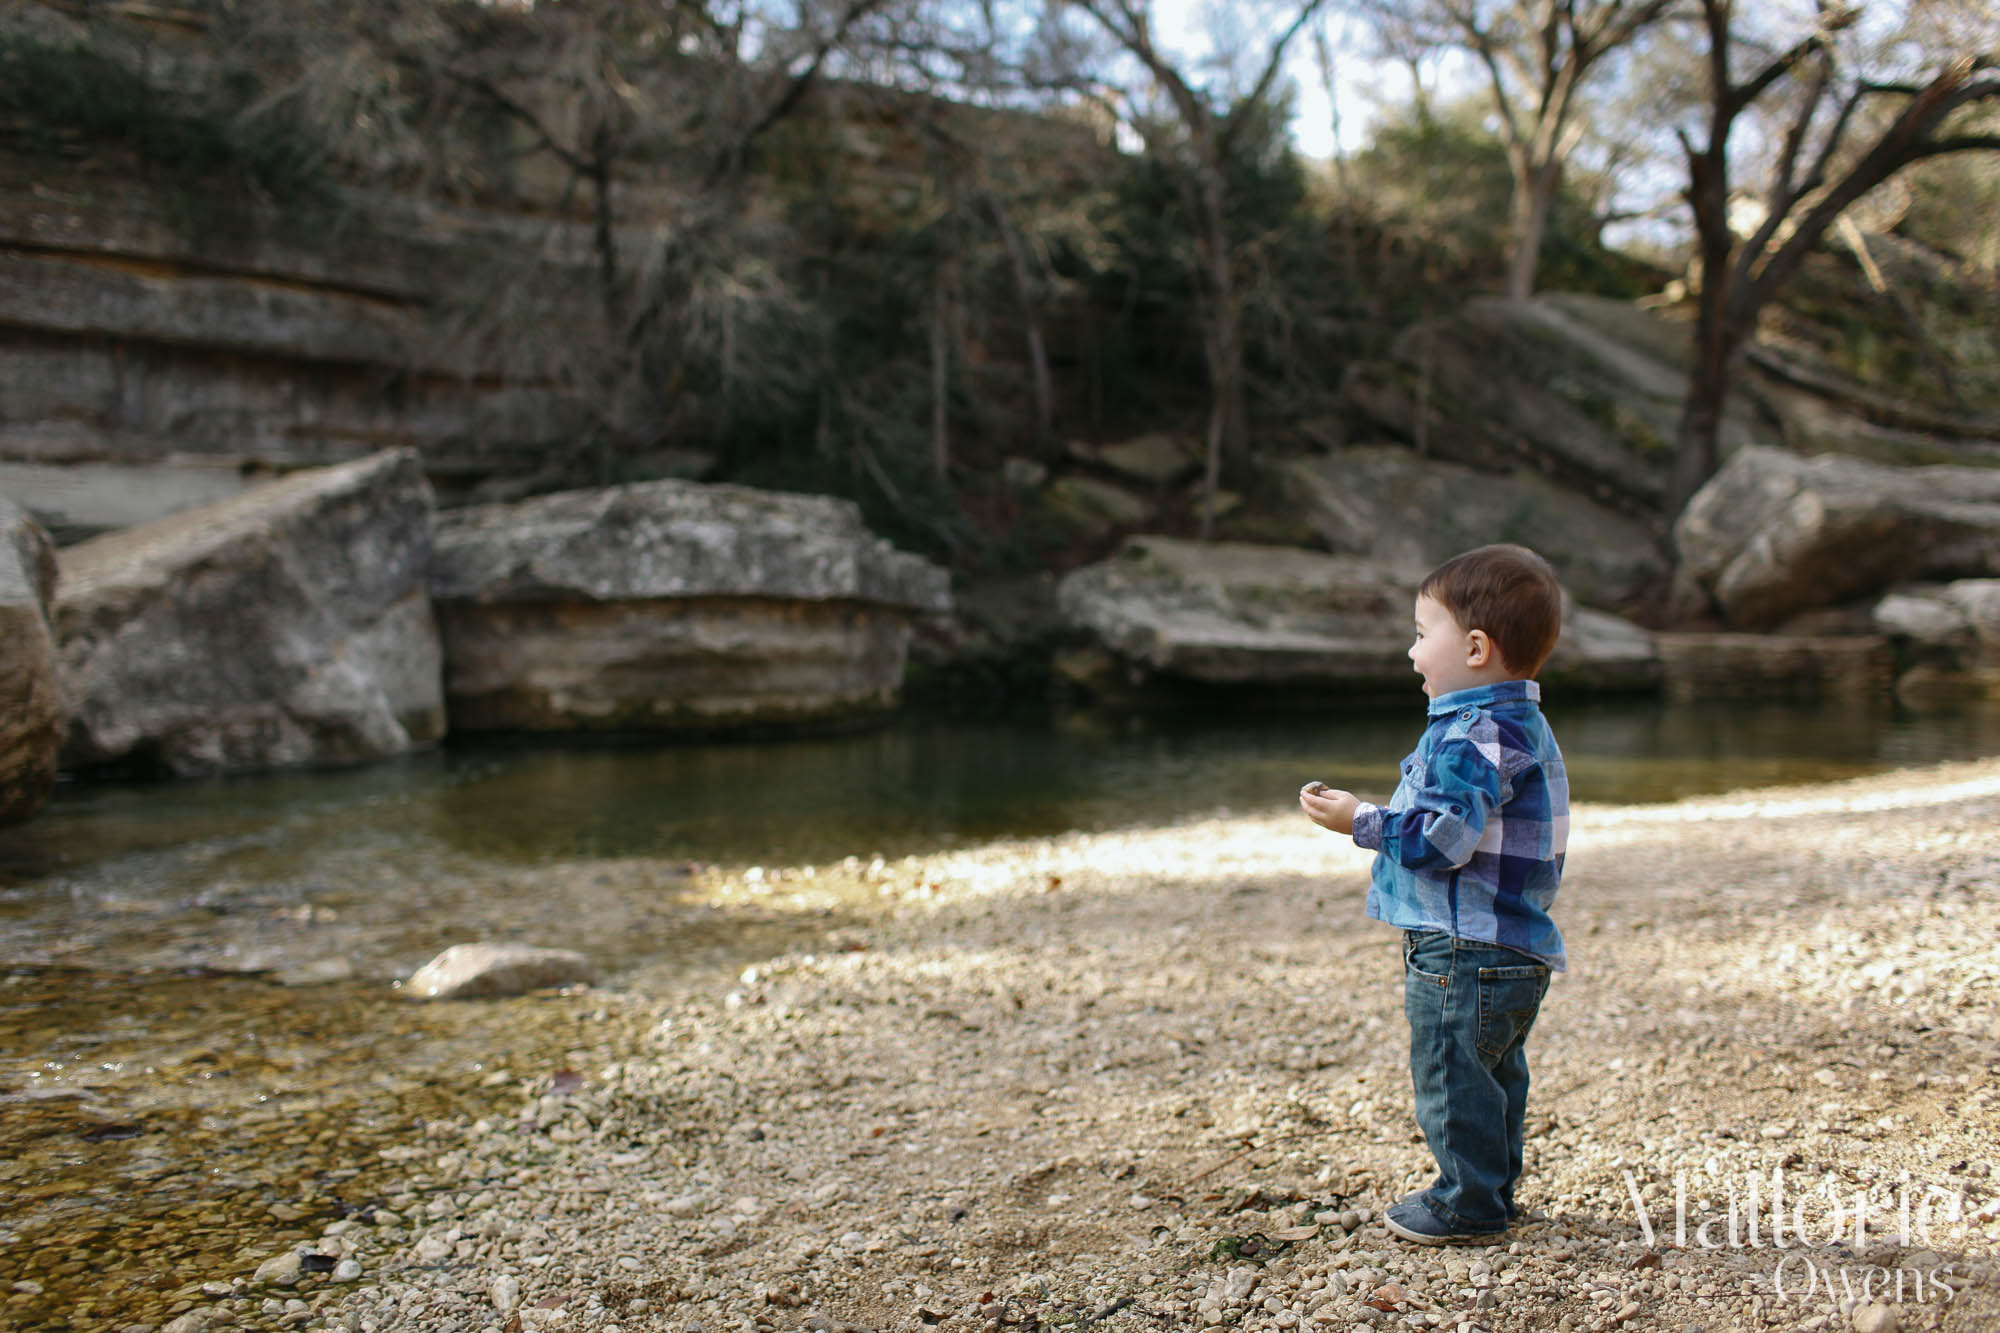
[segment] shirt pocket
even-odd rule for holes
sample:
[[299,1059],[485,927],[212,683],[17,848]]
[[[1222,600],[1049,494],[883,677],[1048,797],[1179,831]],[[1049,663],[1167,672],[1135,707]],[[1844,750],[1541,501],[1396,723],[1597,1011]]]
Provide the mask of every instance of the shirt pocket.
[[1413,804],[1415,793],[1423,789],[1428,779],[1429,765],[1421,755],[1412,755],[1404,760],[1401,766],[1399,784],[1390,802],[1390,809],[1407,809]]

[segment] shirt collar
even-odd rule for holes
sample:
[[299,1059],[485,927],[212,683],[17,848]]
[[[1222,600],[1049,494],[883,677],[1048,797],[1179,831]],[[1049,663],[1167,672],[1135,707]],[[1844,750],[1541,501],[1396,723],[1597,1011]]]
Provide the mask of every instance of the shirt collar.
[[1540,703],[1540,682],[1530,679],[1502,681],[1456,691],[1431,699],[1426,716],[1433,718],[1454,713],[1469,707],[1485,707],[1506,702],[1523,701]]

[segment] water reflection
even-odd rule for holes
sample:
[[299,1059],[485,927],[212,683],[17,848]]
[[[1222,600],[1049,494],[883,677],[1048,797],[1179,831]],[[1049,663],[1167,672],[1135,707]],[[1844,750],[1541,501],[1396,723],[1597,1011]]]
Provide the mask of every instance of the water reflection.
[[[914,851],[968,841],[1167,822],[1222,812],[1261,812],[1288,806],[1300,783],[1313,777],[1382,795],[1419,724],[1414,707],[1384,706],[1347,714],[1121,718],[1085,713],[1019,722],[906,721],[873,734],[750,744],[461,747],[362,769],[218,781],[66,788],[43,818],[0,837],[0,919],[53,892],[87,904],[211,892],[218,883],[370,880],[386,865],[405,883],[476,859],[530,865],[554,859],[635,855],[721,862],[796,862]],[[1881,705],[1683,705],[1622,701],[1551,707],[1579,801],[1648,802],[1739,787],[1841,778],[1897,766],[2000,754],[2000,708],[1917,714]]]

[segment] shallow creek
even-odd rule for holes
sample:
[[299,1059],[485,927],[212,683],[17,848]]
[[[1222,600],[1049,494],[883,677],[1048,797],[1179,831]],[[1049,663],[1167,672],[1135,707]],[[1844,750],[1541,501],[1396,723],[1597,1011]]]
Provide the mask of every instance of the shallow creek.
[[[419,1141],[426,1119],[508,1112],[570,1061],[594,998],[584,995],[422,1006],[401,998],[393,983],[451,942],[508,938],[584,950],[620,985],[660,998],[723,991],[741,967],[786,951],[819,948],[848,924],[845,909],[724,896],[717,886],[744,868],[898,856],[1005,836],[1036,836],[1282,808],[1309,777],[1384,796],[1417,725],[1413,709],[1369,713],[1133,721],[1084,716],[990,724],[915,719],[869,735],[748,745],[459,748],[365,769],[219,782],[66,787],[42,819],[0,834],[0,1329],[92,1329],[163,1323],[200,1300],[199,1285],[248,1275],[258,1260],[342,1217],[410,1202],[384,1197],[384,1157]],[[1692,708],[1639,702],[1552,711],[1579,801],[1640,802],[2000,753],[2000,710],[1912,715],[1885,708]]]

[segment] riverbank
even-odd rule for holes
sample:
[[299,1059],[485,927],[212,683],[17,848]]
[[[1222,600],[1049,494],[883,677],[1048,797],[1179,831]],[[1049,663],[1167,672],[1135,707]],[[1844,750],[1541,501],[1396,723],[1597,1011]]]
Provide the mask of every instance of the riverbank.
[[[1536,1040],[1524,1223],[1496,1247],[1431,1252],[1396,1244],[1374,1215],[1428,1175],[1410,1115],[1395,936],[1359,916],[1367,858],[1291,815],[1201,821],[1155,830],[1006,842],[892,862],[701,871],[688,891],[714,907],[826,927],[739,975],[645,966],[598,990],[485,1004],[532,1019],[464,1081],[491,1094],[490,1110],[440,1115],[369,1163],[373,1206],[282,1227],[228,1271],[174,1274],[177,1325],[375,1329],[940,1329],[1428,1326],[1507,1329],[1848,1327],[1843,1301],[1902,1283],[1901,1327],[1986,1328],[1998,1317],[2000,1048],[2000,760],[1670,805],[1581,808],[1561,910],[1573,966],[1553,987]],[[550,899],[659,868],[631,860],[548,869]],[[1769,1234],[1773,1174],[1807,1224],[1808,1246]],[[1845,1245],[1828,1245],[1825,1182],[1846,1201]],[[1676,1235],[1676,1180],[1685,1181],[1685,1238]],[[1854,1244],[1853,1196],[1870,1208]],[[1755,1174],[1760,1229],[1747,1230]]]

